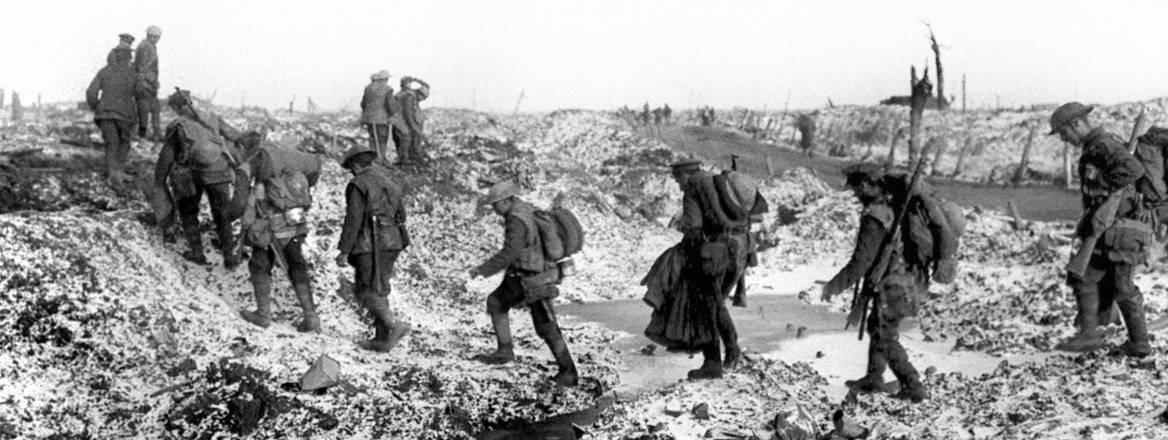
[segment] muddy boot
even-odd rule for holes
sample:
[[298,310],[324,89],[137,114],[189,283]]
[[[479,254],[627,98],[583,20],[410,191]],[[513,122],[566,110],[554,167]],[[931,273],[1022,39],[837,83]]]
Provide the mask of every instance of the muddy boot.
[[1152,351],[1149,341],[1146,319],[1142,302],[1130,299],[1117,302],[1128,332],[1128,340],[1115,350],[1112,354],[1141,358],[1149,356]]
[[317,332],[320,328],[319,320],[313,298],[311,287],[308,283],[302,284],[294,284],[293,288],[295,292],[299,303],[303,311],[303,317],[301,321],[297,326],[298,332]]
[[389,308],[387,298],[378,296],[371,296],[366,299],[366,306],[373,316],[377,330],[375,338],[362,344],[363,348],[373,351],[385,353],[393,349],[409,330],[409,326],[397,322]]
[[257,307],[255,311],[243,310],[240,311],[240,316],[246,321],[262,328],[266,328],[270,326],[271,320],[271,288],[270,284],[260,284],[258,283],[253,285],[255,298]]
[[742,357],[741,348],[735,343],[732,345],[728,345],[725,351],[725,355],[723,359],[723,370],[733,370],[737,369]]
[[509,321],[509,314],[503,314],[491,315],[491,320],[496,334],[497,342],[497,348],[494,352],[487,354],[474,357],[481,362],[494,365],[510,363],[514,360],[513,345]]
[[694,370],[690,370],[687,374],[687,378],[691,380],[712,379],[723,378],[723,366],[721,360],[720,346],[718,342],[713,342],[703,349],[703,354],[704,360],[701,367]]
[[1098,313],[1099,299],[1097,294],[1093,292],[1081,292],[1078,296],[1078,307],[1077,322],[1079,326],[1079,332],[1074,336],[1057,344],[1055,348],[1062,351],[1077,352],[1086,352],[1096,350],[1104,346],[1104,341],[1098,330]]
[[919,403],[928,398],[928,393],[924,386],[920,381],[918,375],[910,375],[899,379],[901,384],[901,389],[892,397],[897,399],[909,401],[913,403]]
[[883,374],[886,369],[888,364],[883,352],[883,348],[877,334],[869,338],[868,361],[866,371],[866,375],[859,379],[846,381],[845,386],[860,393],[866,393],[879,392],[890,393],[894,389],[883,380]]
[[544,337],[552,353],[558,368],[558,373],[551,379],[556,386],[563,387],[575,387],[578,383],[578,375],[576,367],[568,348],[556,323],[540,325],[544,328],[537,329],[537,333]]
[[201,246],[193,246],[181,255],[183,258],[196,264],[203,265],[207,265],[208,263],[204,252]]

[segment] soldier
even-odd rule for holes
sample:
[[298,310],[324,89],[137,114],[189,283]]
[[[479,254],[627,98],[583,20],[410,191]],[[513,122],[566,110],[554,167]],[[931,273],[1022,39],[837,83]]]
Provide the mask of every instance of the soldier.
[[534,217],[535,207],[519,198],[519,190],[512,182],[504,181],[491,187],[485,200],[497,214],[504,218],[504,241],[502,249],[482,264],[470,270],[470,277],[488,277],[504,270],[503,282],[488,296],[486,307],[496,333],[497,351],[478,358],[489,364],[504,364],[514,360],[509,315],[510,309],[526,305],[529,309],[536,332],[550,348],[559,370],[552,380],[557,386],[576,386],[578,382],[577,370],[557,322],[552,301],[558,294],[559,270],[555,262],[545,257]]
[[[873,306],[875,312],[866,320],[869,339],[867,373],[862,379],[846,381],[848,387],[861,392],[890,392],[891,388],[882,380],[885,368],[891,369],[902,389],[893,397],[919,402],[927,398],[927,392],[899,340],[899,323],[905,317],[914,312],[916,299],[927,292],[928,282],[923,265],[909,261],[904,257],[902,240],[895,240],[890,243],[896,247],[890,256],[888,276],[876,282],[878,298]],[[863,206],[856,245],[849,262],[822,288],[822,299],[826,301],[861,281],[870,267],[876,264],[882,242],[894,223],[893,198],[904,198],[909,192],[906,183],[898,186],[892,182],[904,182],[903,178],[883,175],[881,166],[870,163],[861,163],[843,169],[847,185]]]
[[395,96],[396,107],[392,113],[394,120],[393,136],[398,155],[397,165],[410,164],[425,158],[421,148],[424,142],[423,123],[420,113],[419,103],[429,97],[430,89],[427,83],[419,79],[409,76],[403,76],[400,81],[401,88]]
[[303,320],[296,326],[299,332],[319,331],[320,325],[315,306],[307,262],[302,249],[308,230],[306,212],[312,205],[310,190],[319,179],[321,162],[315,155],[296,151],[281,150],[276,147],[262,144],[262,134],[248,132],[243,137],[256,139],[257,148],[249,148],[248,154],[254,182],[242,223],[247,232],[245,239],[252,249],[248,267],[257,307],[255,311],[243,310],[239,313],[243,319],[262,328],[267,328],[271,322],[271,272],[274,263],[286,271],[303,313]]
[[684,254],[685,266],[681,272],[689,279],[678,284],[682,290],[674,295],[687,295],[690,306],[686,306],[684,322],[669,322],[671,326],[683,325],[695,327],[698,333],[692,340],[680,342],[692,349],[701,349],[703,356],[702,367],[688,372],[687,377],[691,379],[721,378],[724,370],[735,368],[740,361],[741,353],[734,324],[725,303],[728,293],[734,289],[746,263],[746,249],[745,234],[749,218],[729,218],[722,209],[714,186],[713,175],[702,170],[700,161],[687,159],[672,164],[672,176],[683,192],[681,214],[676,224],[683,237],[679,247]]
[[146,84],[142,92],[137,96],[139,125],[137,133],[139,138],[146,138],[148,123],[152,129],[151,138],[156,141],[161,141],[162,137],[160,123],[160,106],[158,98],[158,92],[160,88],[158,59],[156,46],[161,37],[161,30],[156,26],[148,26],[147,31],[147,38],[138,44],[135,55],[134,66],[140,78]]
[[[1101,310],[1109,310],[1112,302],[1118,305],[1128,332],[1128,340],[1113,353],[1136,357],[1147,357],[1151,352],[1146,325],[1142,294],[1133,281],[1133,268],[1146,262],[1148,246],[1151,242],[1151,228],[1146,219],[1146,213],[1133,186],[1145,171],[1139,160],[1129,152],[1122,139],[1088,123],[1088,115],[1094,108],[1077,102],[1071,102],[1058,107],[1050,118],[1051,134],[1058,134],[1063,141],[1082,148],[1079,165],[1083,211],[1075,234],[1083,240],[1094,235],[1098,238],[1085,271],[1079,275],[1069,270],[1067,281],[1076,296],[1078,332],[1075,336],[1060,343],[1057,348],[1061,350],[1080,352],[1101,348],[1105,343],[1098,329]],[[1096,232],[1092,225],[1094,218],[1114,208],[1114,220],[1106,230]]]
[[353,177],[345,191],[347,204],[336,264],[340,267],[353,266],[355,270],[353,289],[355,298],[371,313],[374,322],[375,338],[362,344],[363,348],[379,352],[389,352],[410,332],[411,326],[399,318],[389,307],[387,296],[390,292],[389,281],[400,253],[409,246],[410,240],[406,227],[406,213],[402,200],[402,190],[373,162],[378,158],[375,151],[356,146],[349,149],[342,158],[341,165],[352,173]]
[[[132,55],[129,48],[115,48],[112,52],[113,62],[102,68],[93,79],[86,92],[87,105],[94,113],[94,121],[101,131],[106,146],[105,161],[107,178],[111,186],[119,188],[128,177],[124,172],[131,141],[130,133],[137,120],[137,109],[134,96],[141,89],[130,63]],[[16,104],[14,99],[14,113]]]
[[386,146],[390,135],[389,125],[393,110],[394,90],[386,83],[391,75],[388,71],[383,70],[371,75],[371,83],[367,85],[364,91],[361,103],[362,112],[360,122],[369,132],[371,149],[376,152],[381,160],[388,161]]
[[203,250],[198,218],[200,200],[205,192],[208,197],[219,240],[219,244],[227,269],[233,269],[241,263],[241,258],[235,251],[235,239],[231,223],[232,186],[235,182],[237,165],[241,156],[233,143],[239,139],[239,132],[213,113],[195,110],[189,91],[177,90],[168,99],[168,105],[176,114],[176,119],[168,125],[166,137],[155,168],[155,188],[170,188],[189,248],[182,257],[198,264],[208,264]]
[[817,111],[812,113],[800,115],[797,121],[797,128],[800,132],[800,147],[808,157],[813,157],[815,148],[816,122]]
[[119,43],[111,50],[107,56],[107,64],[111,64],[115,63],[115,51],[119,49],[132,49],[132,44],[135,38],[132,34],[123,33],[119,35]]

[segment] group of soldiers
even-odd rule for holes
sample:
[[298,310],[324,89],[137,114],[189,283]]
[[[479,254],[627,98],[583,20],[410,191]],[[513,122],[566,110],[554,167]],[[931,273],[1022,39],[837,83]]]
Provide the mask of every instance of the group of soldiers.
[[[1147,357],[1151,352],[1142,295],[1133,278],[1134,268],[1145,263],[1153,236],[1150,223],[1155,205],[1142,189],[1146,168],[1122,139],[1089,122],[1091,107],[1073,101],[1056,109],[1050,118],[1051,134],[1083,150],[1079,160],[1083,213],[1075,233],[1081,240],[1082,265],[1076,266],[1074,257],[1068,267],[1067,281],[1077,300],[1076,335],[1057,344],[1056,349],[1073,352],[1097,351],[1107,345],[1099,326],[1114,322],[1112,309],[1117,307],[1127,329],[1127,340],[1109,353],[1114,356]],[[914,403],[927,399],[929,393],[899,340],[900,321],[915,314],[927,294],[931,281],[940,280],[937,263],[926,261],[903,224],[910,201],[926,186],[904,172],[886,170],[882,164],[860,163],[843,169],[846,185],[861,204],[859,231],[850,260],[821,290],[825,301],[863,282],[856,304],[871,304],[872,312],[852,310],[849,325],[858,317],[869,337],[866,375],[845,384],[860,393],[883,392]],[[740,362],[742,350],[738,345],[734,325],[725,305],[736,279],[741,281],[747,262],[741,257],[749,254],[749,219],[732,216],[703,190],[716,175],[702,170],[699,161],[683,160],[673,164],[672,172],[683,193],[681,220],[676,225],[683,235],[677,251],[672,298],[656,309],[645,335],[674,349],[702,352],[703,365],[687,374],[692,379],[717,378]],[[664,254],[653,267],[647,280],[659,275],[657,270],[670,264]],[[899,386],[883,380],[884,370],[891,370]],[[943,282],[952,282],[952,270]]]
[[419,110],[419,103],[427,98],[430,93],[429,85],[423,80],[409,76],[401,76],[400,81],[400,90],[395,94],[393,88],[387,84],[391,74],[385,69],[371,75],[371,82],[366,87],[360,104],[362,112],[360,122],[366,129],[369,135],[371,148],[382,158],[388,157],[387,144],[392,139],[396,149],[396,165],[412,164],[427,158],[422,149],[425,142],[423,131],[423,122]]
[[669,125],[672,121],[672,108],[667,104],[663,104],[661,107],[651,108],[647,101],[639,112],[624,106],[618,110],[618,115],[632,125],[644,127],[648,135],[658,138],[660,137],[660,125]]
[[128,179],[124,169],[132,140],[135,135],[140,138],[147,138],[147,127],[152,127],[151,137],[156,141],[161,140],[158,94],[159,88],[157,45],[161,38],[161,30],[156,26],[149,26],[146,31],[146,38],[138,44],[136,50],[131,48],[135,36],[124,33],[119,35],[119,43],[107,54],[107,65],[100,70],[91,82],[86,93],[86,100],[89,107],[95,114],[94,119],[101,132],[106,148],[105,161],[107,178],[113,186],[118,187]]

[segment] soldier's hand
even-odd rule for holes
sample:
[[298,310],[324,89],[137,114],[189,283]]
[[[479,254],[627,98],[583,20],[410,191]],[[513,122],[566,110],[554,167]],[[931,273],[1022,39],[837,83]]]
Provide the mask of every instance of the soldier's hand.
[[348,266],[348,259],[349,255],[345,253],[339,253],[335,260],[337,266],[343,268]]
[[821,300],[825,302],[830,302],[833,297],[841,292],[843,289],[836,285],[837,283],[829,282],[823,286],[821,296]]

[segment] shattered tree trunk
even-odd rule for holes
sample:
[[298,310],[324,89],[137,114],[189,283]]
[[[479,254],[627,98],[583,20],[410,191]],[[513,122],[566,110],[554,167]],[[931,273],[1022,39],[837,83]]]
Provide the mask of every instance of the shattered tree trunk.
[[919,80],[916,74],[915,66],[910,68],[911,80],[910,112],[909,165],[911,168],[919,158],[921,150],[921,143],[920,134],[922,126],[922,119],[927,100],[932,90],[932,85],[928,78],[928,67],[925,68],[922,76]]
[[937,85],[937,104],[939,110],[945,110],[949,108],[949,103],[944,91],[944,80],[942,63],[941,58],[941,51],[932,28],[930,24],[926,23],[930,33],[931,48],[934,53],[935,58]]
[[904,134],[904,128],[897,128],[894,132],[889,145],[889,151],[884,166],[885,170],[891,170],[895,164],[896,156],[895,154],[896,150],[896,146],[900,139]]
[[1012,183],[1015,187],[1021,184],[1026,175],[1029,163],[1031,150],[1032,148],[1038,125],[1034,123],[1030,123],[1029,131],[1026,143],[1022,155],[1021,161],[1012,179]]

